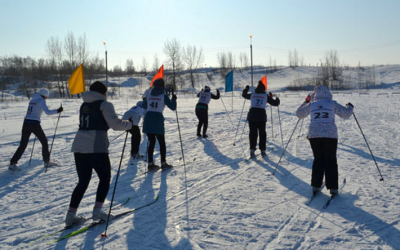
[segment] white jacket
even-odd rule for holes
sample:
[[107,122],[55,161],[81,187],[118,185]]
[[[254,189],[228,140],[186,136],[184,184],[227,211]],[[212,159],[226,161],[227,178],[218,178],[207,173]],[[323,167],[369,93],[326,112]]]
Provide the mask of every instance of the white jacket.
[[28,107],[27,113],[25,117],[25,119],[39,121],[40,123],[43,111],[48,115],[52,115],[57,114],[57,110],[49,110],[46,104],[46,100],[40,95],[39,94],[35,94],[30,101]]
[[[321,100],[328,100],[333,102],[334,112],[339,117],[346,119],[352,115],[353,111],[353,107],[349,106],[345,107],[332,100],[332,95],[329,90],[326,86],[321,85],[316,87],[315,94],[310,103],[305,102],[298,108],[296,112],[296,116],[301,119],[310,116],[311,111],[310,107],[312,102],[313,102],[317,102]],[[309,139],[314,138],[338,138],[337,128],[334,121],[333,122],[323,123],[315,123],[311,122],[309,129],[308,137]]]
[[124,114],[122,118],[122,120],[129,120],[131,117],[133,125],[138,126],[139,123],[141,119],[144,115],[144,109],[138,106],[134,106],[126,112]]

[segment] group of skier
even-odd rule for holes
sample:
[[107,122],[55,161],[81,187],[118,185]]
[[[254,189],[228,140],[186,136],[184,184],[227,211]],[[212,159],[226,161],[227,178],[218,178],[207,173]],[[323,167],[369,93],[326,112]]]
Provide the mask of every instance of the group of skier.
[[[154,81],[153,87],[146,91],[142,100],[125,113],[122,119],[118,118],[112,103],[107,101],[107,87],[101,82],[97,81],[91,84],[88,92],[84,92],[82,96],[83,102],[79,111],[79,128],[72,145],[79,182],[73,191],[65,221],[66,226],[83,223],[84,218],[76,215],[77,210],[91,179],[93,169],[97,173],[99,180],[92,216],[93,220],[107,220],[107,214],[101,209],[108,193],[111,179],[111,166],[108,151],[109,142],[107,132],[110,127],[114,130],[127,131],[132,135],[131,142],[131,157],[136,160],[143,157],[139,151],[141,136],[139,125],[140,120],[144,116],[143,131],[148,137],[147,153],[148,171],[157,171],[160,167],[154,161],[153,156],[156,140],[159,144],[161,169],[166,169],[174,167],[166,162],[165,129],[163,111],[166,106],[173,111],[177,108],[177,96],[172,92],[172,99],[165,93],[165,81],[160,77]],[[350,102],[345,107],[332,100],[332,95],[327,87],[322,85],[316,87],[313,94],[307,96],[305,102],[297,109],[296,114],[299,120],[311,116],[308,136],[314,157],[311,182],[313,192],[317,192],[322,185],[325,175],[326,186],[332,194],[336,194],[338,189],[338,168],[336,156],[338,137],[334,116],[349,118],[353,111],[353,106]],[[277,96],[274,100],[272,93],[266,93],[265,85],[260,81],[254,91],[249,93],[250,87],[246,86],[242,92],[242,97],[250,100],[250,107],[247,117],[249,128],[250,157],[254,158],[258,139],[258,146],[262,157],[266,157],[266,126],[267,118],[266,111],[267,103],[273,106],[280,106],[280,100]],[[30,101],[23,125],[20,145],[10,162],[9,169],[14,171],[19,170],[17,164],[27,146],[30,134],[34,133],[42,144],[42,153],[45,167],[56,166],[54,162],[50,161],[47,139],[40,125],[40,118],[43,111],[49,115],[63,112],[62,106],[56,110],[49,110],[46,104],[46,100],[49,94],[48,90],[42,89]],[[199,99],[194,111],[198,119],[197,136],[201,138],[207,138],[208,118],[208,105],[211,99],[219,100],[220,94],[218,88],[215,96],[207,85],[196,95]]]

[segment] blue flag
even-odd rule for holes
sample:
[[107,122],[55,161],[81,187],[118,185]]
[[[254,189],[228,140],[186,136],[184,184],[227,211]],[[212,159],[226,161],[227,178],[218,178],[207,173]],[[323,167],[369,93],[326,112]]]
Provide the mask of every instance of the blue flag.
[[233,91],[233,70],[229,72],[226,76],[225,88],[225,92],[229,92]]

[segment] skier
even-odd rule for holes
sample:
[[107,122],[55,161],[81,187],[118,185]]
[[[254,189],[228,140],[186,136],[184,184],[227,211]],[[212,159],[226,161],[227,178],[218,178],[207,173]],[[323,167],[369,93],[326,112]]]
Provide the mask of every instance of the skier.
[[254,92],[255,93],[248,93],[250,87],[247,85],[242,93],[242,97],[251,100],[251,107],[248,113],[247,118],[249,125],[250,157],[253,158],[255,157],[255,152],[257,143],[257,139],[259,135],[259,148],[261,151],[262,158],[266,156],[266,136],[267,138],[266,129],[267,116],[266,113],[266,105],[267,103],[273,106],[279,106],[281,100],[277,97],[273,99],[272,93],[266,94],[265,90],[265,86],[260,80]]
[[19,160],[22,156],[28,144],[29,138],[32,133],[38,138],[42,146],[42,155],[45,168],[58,165],[50,160],[50,155],[48,147],[48,142],[40,124],[43,111],[48,115],[53,115],[59,113],[63,111],[63,107],[53,110],[49,110],[46,104],[46,100],[49,95],[49,91],[46,89],[40,89],[38,93],[33,96],[29,103],[27,113],[24,120],[20,144],[17,150],[10,161],[9,170],[14,171],[19,171],[17,164]]
[[[218,89],[216,89],[218,95],[214,95],[214,94],[210,92],[210,87],[206,86],[205,87],[203,92],[203,88],[196,96],[200,98],[199,99],[198,103],[196,104],[195,111],[197,117],[199,121],[197,128],[197,136],[200,137],[206,138],[208,137],[206,133],[207,132],[208,124],[208,105],[211,99],[215,99],[216,100],[220,98],[220,94]],[[203,126],[203,135],[201,135],[201,129]]]
[[107,220],[107,214],[101,210],[108,192],[111,178],[111,166],[108,151],[109,145],[107,131],[110,127],[115,130],[130,130],[133,124],[129,121],[124,121],[118,118],[115,112],[113,104],[106,100],[107,94],[107,87],[101,82],[97,81],[90,85],[90,91],[83,93],[82,97],[84,101],[80,108],[79,121],[79,129],[73,142],[71,150],[74,154],[76,169],[78,175],[79,181],[72,194],[68,212],[65,221],[66,226],[71,226],[74,224],[81,224],[85,219],[76,215],[77,210],[91,179],[92,171],[94,168],[99,178],[99,182],[96,195],[96,201],[93,209],[92,220]]
[[311,115],[311,121],[307,138],[308,138],[313,152],[314,160],[312,168],[312,173],[311,184],[313,193],[316,193],[322,185],[324,174],[327,189],[329,189],[331,194],[334,195],[338,193],[338,173],[337,156],[336,156],[338,140],[337,128],[335,124],[335,114],[342,118],[347,119],[352,115],[353,110],[353,106],[351,103],[347,103],[345,108],[332,99],[332,95],[327,87],[323,85],[315,87],[314,95],[308,95],[304,103],[296,110],[296,116],[301,119]]
[[134,106],[126,112],[125,113],[122,118],[124,120],[131,120],[133,125],[131,130],[128,132],[132,135],[131,140],[131,155],[132,159],[139,159],[143,158],[139,151],[140,144],[141,140],[141,133],[138,125],[140,121],[144,114],[144,110],[142,107],[143,101],[138,101],[136,105],[137,106]]
[[153,89],[147,94],[146,98],[143,103],[143,108],[146,109],[146,113],[144,117],[143,128],[143,133],[146,133],[148,138],[149,143],[148,148],[148,171],[155,171],[159,169],[158,165],[154,164],[153,159],[153,154],[157,137],[160,147],[161,163],[161,168],[166,169],[174,166],[167,164],[166,159],[166,152],[165,135],[164,120],[163,111],[166,104],[172,111],[176,110],[177,105],[176,100],[177,98],[175,94],[172,95],[172,101],[165,93],[165,81],[161,78],[157,78],[153,83]]

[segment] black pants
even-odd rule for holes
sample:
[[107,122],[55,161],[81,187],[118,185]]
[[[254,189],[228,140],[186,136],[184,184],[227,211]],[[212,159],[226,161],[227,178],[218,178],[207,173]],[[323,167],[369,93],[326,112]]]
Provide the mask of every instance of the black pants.
[[338,140],[333,138],[311,138],[310,141],[314,157],[314,160],[312,168],[312,176],[311,185],[315,187],[319,187],[322,186],[324,174],[327,189],[338,189],[338,173],[337,156],[336,158]]
[[22,156],[28,144],[31,133],[33,133],[39,140],[42,145],[42,155],[44,162],[48,162],[50,159],[50,155],[48,147],[48,142],[40,124],[24,122],[22,129],[22,132],[20,144],[17,150],[12,158],[10,162],[12,164],[17,164],[19,160]]
[[138,126],[133,125],[131,130],[129,130],[130,134],[132,135],[131,140],[131,155],[133,155],[139,153],[139,149],[141,140],[141,134],[140,130]]
[[249,128],[250,132],[249,133],[250,147],[251,151],[256,149],[258,136],[259,136],[259,149],[263,151],[266,150],[266,122],[264,121],[249,121]]
[[153,162],[153,156],[156,139],[156,137],[158,141],[160,146],[160,150],[161,162],[162,163],[166,161],[166,150],[165,137],[164,135],[156,134],[147,134],[148,139],[149,143],[148,150],[148,161],[149,163]]
[[199,121],[197,128],[197,133],[198,135],[201,134],[201,129],[203,126],[203,135],[205,135],[207,131],[208,125],[208,110],[206,109],[202,109],[198,108],[194,110]]
[[78,174],[79,181],[72,194],[70,203],[70,207],[74,208],[78,208],[91,179],[93,169],[95,170],[99,179],[99,182],[96,195],[96,202],[104,202],[108,193],[110,184],[111,174],[111,167],[109,158],[108,153],[92,153],[90,154],[74,153],[77,174]]

